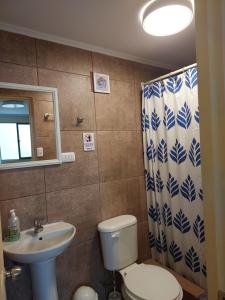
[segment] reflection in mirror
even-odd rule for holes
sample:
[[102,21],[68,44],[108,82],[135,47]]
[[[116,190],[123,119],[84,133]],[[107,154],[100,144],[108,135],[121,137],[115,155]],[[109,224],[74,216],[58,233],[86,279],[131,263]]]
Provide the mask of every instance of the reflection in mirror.
[[0,151],[0,160],[1,164],[5,163],[14,162],[19,160],[23,160],[32,159],[31,132],[30,109],[29,101],[24,99],[25,100],[6,99],[2,96],[0,99]]
[[[56,118],[55,113],[56,113],[54,99],[52,92],[4,88],[0,88],[0,168],[9,164],[27,163],[25,164],[29,166],[29,162],[36,162],[54,160],[59,159],[59,149],[57,148],[59,140],[57,134]],[[16,167],[21,167],[17,165]]]

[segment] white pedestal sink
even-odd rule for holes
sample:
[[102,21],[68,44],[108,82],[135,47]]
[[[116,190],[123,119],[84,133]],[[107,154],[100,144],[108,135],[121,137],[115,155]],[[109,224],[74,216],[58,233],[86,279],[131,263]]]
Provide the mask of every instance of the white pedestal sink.
[[31,273],[32,277],[32,281],[34,300],[58,300],[58,296],[57,289],[55,271],[55,258],[59,255],[68,247],[75,235],[76,229],[73,225],[63,222],[55,223],[44,225],[44,230],[38,234],[34,234],[34,229],[29,229],[21,232],[21,237],[19,241],[13,242],[4,242],[3,247],[5,254],[14,261],[21,263],[26,263],[30,264]]

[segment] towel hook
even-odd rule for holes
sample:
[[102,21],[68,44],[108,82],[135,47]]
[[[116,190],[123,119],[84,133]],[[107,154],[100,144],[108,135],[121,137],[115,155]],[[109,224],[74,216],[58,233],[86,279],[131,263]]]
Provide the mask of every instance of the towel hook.
[[78,116],[77,119],[76,127],[78,127],[83,123],[84,119],[84,118]]

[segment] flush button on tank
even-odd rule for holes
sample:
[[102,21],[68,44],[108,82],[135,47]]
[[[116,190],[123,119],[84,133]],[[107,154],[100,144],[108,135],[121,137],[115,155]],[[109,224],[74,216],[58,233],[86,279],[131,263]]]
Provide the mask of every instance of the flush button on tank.
[[118,232],[114,232],[116,233],[112,233],[112,238],[119,238],[120,233]]

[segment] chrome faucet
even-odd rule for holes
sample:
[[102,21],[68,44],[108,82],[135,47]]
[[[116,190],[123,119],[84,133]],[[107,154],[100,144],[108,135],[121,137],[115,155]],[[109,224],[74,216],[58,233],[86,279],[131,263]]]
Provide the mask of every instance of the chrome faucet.
[[43,231],[44,229],[43,224],[43,220],[38,218],[36,219],[34,219],[34,234],[37,234]]

